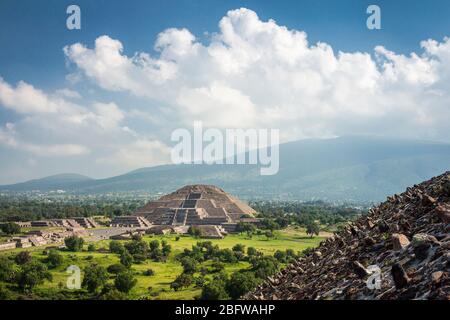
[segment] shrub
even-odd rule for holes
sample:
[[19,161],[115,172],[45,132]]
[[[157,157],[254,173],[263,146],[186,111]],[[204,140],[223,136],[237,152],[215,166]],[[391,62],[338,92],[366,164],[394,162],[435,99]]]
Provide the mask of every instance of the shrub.
[[260,278],[261,279],[265,279],[269,276],[273,275],[274,274],[278,271],[279,265],[277,261],[274,257],[268,256],[261,256],[263,257],[259,257],[251,259],[250,262],[252,265],[252,269],[254,272],[256,277]]
[[225,269],[225,265],[221,262],[217,260],[215,260],[212,264],[213,273],[214,272],[220,272],[224,270]]
[[13,292],[8,289],[4,284],[0,283],[0,300],[14,300],[14,297]]
[[185,257],[180,261],[183,267],[183,272],[187,274],[192,274],[196,272],[197,268],[197,261],[189,257]]
[[42,284],[45,280],[52,281],[52,274],[48,271],[47,266],[37,261],[33,261],[22,265],[21,269],[16,278],[17,284],[22,291],[31,290],[36,286]]
[[267,238],[272,238],[274,237],[274,233],[270,230],[266,230],[268,231],[264,231],[266,232],[264,233]]
[[87,250],[90,252],[94,252],[96,249],[95,245],[93,244],[89,244]]
[[1,225],[0,226],[1,231],[6,234],[9,235],[17,234],[20,233],[21,229],[19,225],[15,223],[11,222],[8,222]]
[[108,279],[108,276],[107,271],[104,267],[96,265],[90,265],[85,268],[85,272],[84,277],[82,283],[82,287],[87,289],[88,291],[92,293],[97,291],[100,287],[105,285]]
[[287,249],[286,252],[286,262],[290,263],[294,261],[297,257],[297,256],[294,251],[295,250],[289,249]]
[[111,253],[119,254],[119,255],[123,253],[125,250],[125,249],[122,243],[118,241],[114,240],[109,243],[109,249]]
[[280,250],[277,250],[274,254],[274,258],[278,260],[279,262],[284,263],[286,262],[286,257],[287,257],[286,253]]
[[155,251],[153,250],[159,249],[160,244],[158,240],[152,240],[149,245],[150,247],[150,251]]
[[320,231],[320,227],[316,222],[312,221],[311,222],[307,224],[306,228],[306,232],[308,236],[309,234],[311,238],[315,235],[317,235],[318,236]]
[[80,237],[76,236],[72,236],[65,238],[65,240],[64,241],[66,246],[69,251],[77,252],[82,250],[84,242],[84,239]]
[[257,280],[252,272],[234,272],[226,284],[226,290],[229,296],[233,299],[238,299],[239,297],[255,288],[258,284],[258,280]]
[[147,255],[141,254],[134,254],[133,257],[133,262],[137,264],[140,264],[144,262],[148,257]]
[[115,288],[121,292],[126,293],[127,293],[136,285],[137,281],[132,273],[128,271],[126,271],[118,274],[114,282]]
[[23,265],[27,263],[31,262],[32,258],[31,254],[27,251],[23,251],[19,253],[15,256],[15,262],[19,265]]
[[245,255],[245,246],[241,244],[237,244],[233,246],[232,251],[233,251],[235,255],[238,260],[243,260]]
[[142,273],[146,276],[153,276],[155,273],[153,269],[148,269],[146,270]]
[[131,255],[146,255],[148,252],[149,248],[147,242],[140,240],[132,240],[132,241],[125,244],[124,246],[128,251]]
[[127,270],[127,266],[126,268],[123,264],[119,263],[116,263],[118,264],[113,264],[109,266],[108,267],[107,269],[108,273],[114,274],[118,274]]
[[130,268],[132,266],[133,262],[133,257],[129,252],[125,250],[121,255],[120,258],[120,263],[124,265],[126,268]]
[[110,284],[106,284],[103,288],[99,297],[100,300],[126,300],[128,296],[124,293],[119,291],[114,285]]
[[227,248],[228,249],[224,249],[220,250],[220,260],[227,263],[236,263],[238,260],[234,252],[231,250]]
[[15,274],[16,272],[13,261],[8,258],[4,256],[0,256],[0,282],[10,282],[14,280]]
[[195,278],[194,283],[195,283],[195,287],[200,288],[201,288],[205,285],[206,281],[204,277],[202,276],[198,276],[200,277]]
[[203,286],[200,298],[198,299],[203,300],[224,300],[229,298],[225,286],[226,286],[225,282],[221,281],[212,281]]
[[171,245],[167,244],[167,242],[163,241],[162,244],[162,255],[166,258],[168,257],[171,251]]
[[256,256],[258,253],[257,249],[256,249],[253,247],[248,247],[247,252],[247,254],[249,257]]
[[191,274],[182,273],[171,283],[170,287],[176,291],[184,287],[186,287],[190,286],[193,282],[193,278]]
[[256,231],[256,229],[255,225],[248,223],[243,222],[239,222],[236,227],[236,231],[240,233],[245,232],[250,236],[251,235]]
[[63,264],[64,260],[63,256],[57,251],[55,250],[50,250],[46,259],[46,261],[50,268],[55,268],[60,266]]

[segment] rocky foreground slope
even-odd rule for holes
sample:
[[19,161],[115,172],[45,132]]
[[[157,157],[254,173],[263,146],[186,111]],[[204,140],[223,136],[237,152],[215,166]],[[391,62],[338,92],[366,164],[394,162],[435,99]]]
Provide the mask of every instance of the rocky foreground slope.
[[369,211],[369,214],[350,224],[341,231],[325,241],[314,251],[308,253],[274,277],[269,279],[252,292],[247,294],[244,299],[372,299],[441,299],[450,300],[450,282],[449,278],[450,260],[450,171],[439,176],[408,189],[402,194],[389,197],[387,201]]

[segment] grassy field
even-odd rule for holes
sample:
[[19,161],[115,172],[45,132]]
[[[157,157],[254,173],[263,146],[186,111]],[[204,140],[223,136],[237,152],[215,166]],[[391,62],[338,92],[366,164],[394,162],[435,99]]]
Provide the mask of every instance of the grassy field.
[[[172,251],[167,262],[154,262],[149,260],[141,264],[134,264],[132,268],[138,281],[136,286],[130,293],[130,298],[135,299],[143,298],[150,299],[193,299],[200,294],[201,289],[192,287],[176,291],[170,289],[170,283],[183,271],[180,263],[175,260],[175,256],[186,248],[190,248],[199,241],[208,241],[201,239],[196,239],[190,236],[181,236],[177,242],[175,235],[163,235],[159,236],[144,236],[144,241],[150,241],[155,239],[166,240],[172,247]],[[267,255],[272,255],[277,250],[293,249],[296,253],[307,248],[316,246],[330,234],[325,234],[312,238],[306,235],[303,229],[288,228],[284,230],[275,232],[275,238],[268,239],[265,235],[256,235],[250,238],[243,234],[231,234],[220,240],[209,240],[221,248],[231,248],[239,242],[247,247],[254,247]],[[69,265],[77,265],[82,269],[89,264],[94,262],[105,267],[119,262],[119,257],[115,254],[100,252],[102,248],[108,248],[109,240],[104,240],[95,243],[97,251],[93,252],[84,251],[75,253],[71,252],[61,251],[65,262],[61,267],[51,270],[53,277],[53,282],[46,282],[34,290],[43,294],[50,292],[58,291],[60,287],[65,287],[68,275],[65,271]],[[229,273],[243,269],[249,268],[249,262],[241,262],[233,264],[226,264],[225,271]],[[42,260],[46,257],[43,253],[44,248],[32,248],[31,252],[34,257]],[[146,276],[142,273],[150,268],[156,273],[152,276]],[[17,249],[12,251],[0,253],[1,254],[15,254],[23,249]],[[207,267],[210,262],[206,262],[202,265]]]

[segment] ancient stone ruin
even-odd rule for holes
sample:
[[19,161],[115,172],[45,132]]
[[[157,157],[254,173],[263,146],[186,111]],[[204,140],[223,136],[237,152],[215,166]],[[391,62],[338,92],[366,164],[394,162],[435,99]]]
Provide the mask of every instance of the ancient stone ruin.
[[450,300],[450,282],[449,278],[450,264],[450,171],[442,175],[407,189],[404,193],[390,197],[385,202],[370,210],[368,215],[362,217],[322,243],[318,248],[309,252],[275,276],[270,278],[252,292],[245,295],[244,299],[264,300],[269,299],[441,299]]
[[255,211],[245,203],[228,194],[221,189],[217,187],[209,185],[190,185],[182,188],[155,201],[150,202],[136,212],[136,215],[144,217],[154,225],[188,226],[197,225],[220,225],[226,232],[233,232],[236,228],[238,222],[258,223],[258,219],[253,218]]
[[116,227],[131,227],[146,228],[151,226],[151,224],[148,220],[143,217],[139,216],[117,216],[112,219],[112,220],[110,224],[111,226]]

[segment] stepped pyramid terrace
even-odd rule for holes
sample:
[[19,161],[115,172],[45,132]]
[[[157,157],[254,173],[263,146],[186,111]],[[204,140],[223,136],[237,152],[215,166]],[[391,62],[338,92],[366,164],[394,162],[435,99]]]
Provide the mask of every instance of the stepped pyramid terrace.
[[151,223],[155,225],[189,226],[194,225],[220,225],[226,232],[233,232],[239,222],[258,223],[259,220],[254,217],[255,210],[240,200],[228,194],[218,187],[210,185],[188,185],[170,194],[166,195],[155,201],[150,202],[136,212],[136,215],[145,217]]

